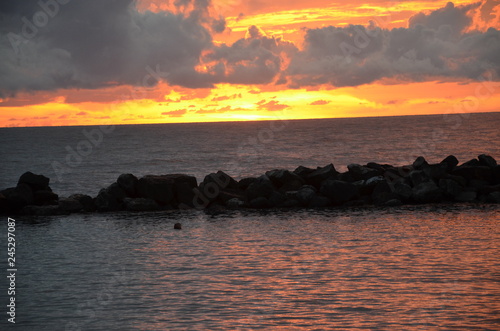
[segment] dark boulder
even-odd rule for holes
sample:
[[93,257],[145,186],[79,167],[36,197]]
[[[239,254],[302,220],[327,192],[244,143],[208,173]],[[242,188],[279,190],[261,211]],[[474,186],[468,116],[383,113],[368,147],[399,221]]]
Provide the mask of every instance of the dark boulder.
[[190,208],[194,207],[195,194],[197,186],[197,182],[196,177],[182,174],[177,174],[175,175],[167,175],[173,179],[174,183],[174,204],[175,204],[182,208]]
[[330,179],[323,182],[319,191],[325,196],[331,200],[333,204],[338,205],[342,204],[358,196],[358,188],[354,184],[346,182],[335,180]]
[[119,186],[123,189],[128,197],[136,197],[137,195],[137,190],[138,178],[132,174],[122,174],[118,177],[117,182]]
[[498,192],[493,192],[487,195],[486,200],[486,202],[491,203],[495,203],[499,204],[500,202],[500,192],[496,191]]
[[271,208],[271,205],[266,197],[258,197],[252,200],[251,200],[249,204],[250,208],[259,209]]
[[478,159],[472,159],[462,164],[461,167],[463,166],[470,167],[476,167],[481,165],[481,164]]
[[57,205],[58,203],[59,198],[57,194],[56,194],[50,190],[39,190],[35,192],[34,193],[34,204],[39,206],[46,205]]
[[485,166],[492,168],[496,167],[497,165],[497,163],[495,159],[489,155],[483,154],[482,154],[478,156],[478,158],[480,165]]
[[287,199],[286,195],[275,191],[276,192],[272,192],[268,199],[269,205],[272,207],[281,207],[282,205]]
[[448,174],[448,169],[447,164],[431,164],[429,165],[423,169],[424,172],[427,176],[435,181],[439,181],[439,179],[446,177]]
[[412,192],[412,187],[404,182],[403,183],[402,181],[394,183],[393,189],[394,187],[394,192],[399,198],[399,200],[403,201],[407,201],[411,199],[413,193]]
[[305,179],[307,184],[315,186],[317,188],[321,187],[322,183],[326,180],[331,179],[336,179],[338,174],[333,164],[330,164],[324,167],[318,167],[317,169],[305,176]]
[[139,179],[137,186],[138,197],[153,199],[158,203],[162,205],[166,205],[172,202],[175,196],[175,179],[170,175],[164,175],[156,176],[152,175],[148,175]]
[[349,174],[355,181],[364,180],[377,176],[382,175],[383,172],[378,170],[357,164],[350,164],[347,166]]
[[250,185],[251,184],[257,180],[257,178],[253,177],[242,178],[238,183],[238,188],[241,190],[245,191]]
[[303,178],[296,174],[287,170],[277,169],[266,172],[266,174],[271,181],[277,189],[283,192],[296,190],[300,188],[305,182]]
[[239,187],[238,182],[235,180],[230,176],[224,172],[223,171],[219,171],[216,173],[212,173],[206,176],[205,177],[203,181],[200,185],[206,185],[210,183],[212,183],[217,186],[221,189],[238,189]]
[[18,185],[21,184],[25,184],[29,186],[33,191],[42,190],[47,190],[49,186],[49,183],[50,179],[42,175],[38,175],[34,174],[31,172],[27,172],[22,175],[21,176],[18,181]]
[[4,196],[5,203],[7,207],[5,211],[19,211],[25,206],[34,204],[34,195],[31,187],[26,184],[22,183],[17,185],[17,187],[12,188],[8,188],[0,192],[0,194]]
[[423,156],[419,156],[413,163],[412,165],[415,170],[421,170],[429,165],[428,163]]
[[300,207],[300,204],[298,200],[294,199],[287,199],[282,205],[283,208],[295,208]]
[[94,199],[88,195],[80,194],[74,194],[68,197],[71,199],[78,201],[82,206],[83,211],[88,212],[92,212],[96,210],[96,205],[95,207]]
[[462,165],[452,170],[452,175],[464,177],[469,183],[472,180],[483,180],[488,182],[492,182],[493,177],[493,173],[492,168],[485,166],[472,166]]
[[238,199],[244,201],[246,198],[244,191],[232,189],[224,189],[219,193],[218,198],[221,202],[225,203],[230,200],[234,199]]
[[306,185],[297,191],[296,190],[295,198],[299,201],[302,206],[307,206],[316,195],[316,190],[313,186],[307,185]]
[[253,200],[259,197],[263,197],[267,198],[275,191],[275,187],[267,176],[263,175],[251,184],[249,186],[245,192],[249,201]]
[[453,155],[450,155],[448,156],[439,163],[446,166],[447,173],[453,170],[458,164],[459,162],[457,158]]
[[413,187],[420,185],[420,184],[432,181],[432,179],[427,175],[425,171],[421,170],[413,170],[409,175]]
[[69,213],[73,213],[82,211],[84,207],[83,206],[78,200],[70,198],[60,198],[58,202],[59,209],[63,212]]
[[124,204],[125,210],[130,211],[135,211],[139,212],[146,211],[155,211],[160,209],[160,207],[156,202],[155,200],[146,198],[125,198],[124,200]]
[[395,207],[400,206],[402,205],[402,201],[398,199],[392,199],[387,201],[382,204],[381,205],[385,207]]
[[453,199],[463,192],[463,186],[458,183],[457,181],[450,179],[441,179],[439,182],[439,186],[443,191],[446,197]]
[[424,182],[416,186],[412,189],[413,197],[413,201],[420,203],[434,203],[442,201],[443,194],[442,190],[432,181],[429,182]]
[[366,164],[366,167],[379,171],[382,174],[389,168],[393,166],[387,165],[382,165],[374,162],[370,162]]
[[316,170],[306,167],[302,166],[298,166],[293,172],[294,173],[301,177],[301,178],[306,179],[308,175],[314,172]]
[[313,198],[309,201],[308,206],[310,208],[322,208],[327,207],[331,205],[331,201],[327,197],[315,195],[315,196],[311,197]]
[[399,196],[395,193],[393,188],[391,187],[387,181],[382,181],[377,183],[375,187],[371,196],[373,203],[377,205],[381,205],[392,199],[397,199]]
[[492,168],[492,184],[500,184],[500,165],[495,166],[497,167]]
[[334,178],[337,180],[352,183],[356,181],[351,175],[349,172],[343,172],[345,173],[340,173]]
[[97,210],[105,212],[108,211],[118,211],[123,209],[123,201],[126,197],[125,191],[115,182],[108,187],[109,188],[101,189],[94,202]]

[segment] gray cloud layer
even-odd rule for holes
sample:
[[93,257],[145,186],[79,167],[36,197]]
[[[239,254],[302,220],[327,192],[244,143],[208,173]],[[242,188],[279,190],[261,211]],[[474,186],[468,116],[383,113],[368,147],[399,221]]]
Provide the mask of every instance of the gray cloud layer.
[[[107,86],[121,85],[152,86],[160,80],[190,88],[210,87],[217,83],[259,84],[276,83],[295,87],[328,84],[335,86],[354,86],[369,83],[386,78],[420,81],[431,79],[476,79],[487,71],[497,80],[500,74],[500,32],[492,27],[486,32],[464,32],[471,24],[471,12],[478,9],[481,17],[491,20],[493,10],[499,3],[491,0],[458,8],[450,3],[445,7],[428,14],[419,13],[410,19],[408,28],[382,29],[373,24],[369,26],[326,27],[307,30],[302,51],[289,42],[267,36],[256,27],[250,27],[246,37],[230,45],[214,45],[211,35],[225,30],[225,20],[220,17],[213,18],[208,15],[210,0],[177,0],[178,12],[137,12],[133,0],[27,0],[0,2],[0,97],[11,96],[20,91],[52,90],[75,87],[91,89]],[[201,72],[195,68],[201,64],[207,67],[207,71]]]

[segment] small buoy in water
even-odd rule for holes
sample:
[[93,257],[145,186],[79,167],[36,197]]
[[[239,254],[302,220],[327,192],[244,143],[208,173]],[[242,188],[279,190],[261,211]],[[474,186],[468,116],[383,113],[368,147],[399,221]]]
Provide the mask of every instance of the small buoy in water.
[[174,225],[174,229],[181,230],[182,228],[182,227],[181,223],[175,223]]

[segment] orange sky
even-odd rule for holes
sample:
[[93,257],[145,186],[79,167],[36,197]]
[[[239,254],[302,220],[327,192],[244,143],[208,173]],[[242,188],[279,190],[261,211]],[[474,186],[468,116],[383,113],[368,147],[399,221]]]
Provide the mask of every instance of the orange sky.
[[[162,81],[154,87],[135,86],[110,83],[108,87],[91,88],[73,87],[34,91],[22,90],[0,99],[0,126],[43,126],[190,122],[209,122],[218,121],[321,118],[455,113],[460,112],[486,112],[499,111],[500,99],[500,84],[486,74],[475,79],[460,77],[424,77],[419,80],[411,80],[396,76],[350,86],[335,86],[331,83],[325,82],[295,86],[291,83],[278,84],[279,74],[269,82],[260,84],[242,83],[215,83],[212,87],[194,88],[181,86]],[[270,39],[284,41],[302,51],[306,48],[304,39],[308,29],[324,28],[329,26],[345,27],[352,23],[367,26],[371,20],[381,29],[408,28],[409,18],[421,12],[428,13],[446,6],[447,1],[326,1],[312,0],[307,2],[293,0],[268,2],[258,1],[222,0],[214,1],[210,9],[210,17],[225,17],[226,29],[221,33],[212,33],[213,44],[230,46],[239,40],[248,36],[249,27],[255,25]],[[499,28],[500,6],[496,6],[490,19],[485,21],[478,9],[469,12],[472,22],[467,31],[485,31],[490,27]],[[159,0],[142,0],[137,3],[137,9],[141,12],[148,10],[158,12],[162,10],[180,11]],[[206,58],[195,68],[199,72],[211,72],[212,64],[208,59],[209,51],[203,53]],[[288,66],[291,61],[287,54],[281,53],[283,57],[279,65],[283,67]],[[454,1],[455,7],[475,3],[474,1]],[[297,82],[302,77],[300,72]]]

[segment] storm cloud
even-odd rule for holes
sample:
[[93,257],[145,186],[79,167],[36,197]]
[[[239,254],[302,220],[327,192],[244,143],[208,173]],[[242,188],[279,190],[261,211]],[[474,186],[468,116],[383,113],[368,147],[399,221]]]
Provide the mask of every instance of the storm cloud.
[[465,6],[458,6],[448,3],[445,7],[429,13],[420,13],[411,17],[406,28],[384,29],[371,22],[368,26],[352,25],[341,27],[330,26],[306,30],[301,50],[291,42],[267,35],[256,26],[250,26],[246,36],[230,45],[213,43],[213,35],[227,30],[224,17],[210,17],[210,0],[178,0],[174,2],[178,9],[174,12],[164,11],[158,12],[138,11],[133,0],[28,0],[0,2],[0,98],[13,96],[20,91],[45,91],[69,88],[97,89],[102,87],[126,85],[153,87],[160,81],[189,88],[209,88],[219,83],[246,84],[284,84],[288,87],[297,87],[327,84],[333,87],[356,86],[386,79],[409,81],[478,79],[487,73],[491,79],[498,80],[500,73],[500,32],[494,28],[483,31],[472,31],[472,18],[474,12],[491,21],[493,10],[499,3],[491,0]]
[[286,72],[291,86],[295,87],[328,84],[338,87],[347,86],[355,86],[371,83],[385,78],[412,81],[421,81],[438,79],[451,80],[479,79],[483,74],[498,81],[500,73],[500,32],[496,29],[490,28],[485,32],[474,31],[466,32],[471,23],[470,12],[480,7],[480,3],[458,7],[449,2],[446,7],[427,14],[420,13],[410,18],[408,28],[382,29],[372,22],[369,26],[353,25],[341,28],[332,26],[308,30],[305,36],[305,48],[294,56]]

